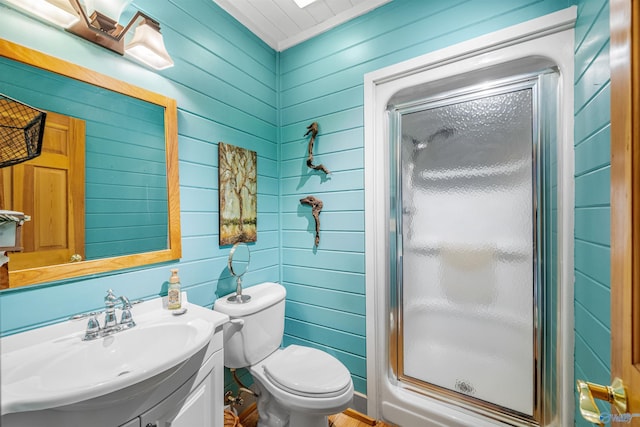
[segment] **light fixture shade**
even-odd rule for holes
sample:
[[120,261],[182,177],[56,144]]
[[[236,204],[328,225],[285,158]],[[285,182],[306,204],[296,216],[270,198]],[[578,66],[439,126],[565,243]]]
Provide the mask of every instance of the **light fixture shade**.
[[80,18],[71,5],[68,0],[5,0],[14,6],[42,19],[61,27],[67,28],[77,22]]
[[155,69],[160,70],[172,67],[174,64],[165,47],[162,35],[157,24],[149,19],[144,19],[140,25],[136,28],[132,41],[125,47],[125,53],[137,60]]
[[95,10],[119,23],[120,17],[125,8],[133,1],[131,0],[84,0],[87,15],[90,16]]

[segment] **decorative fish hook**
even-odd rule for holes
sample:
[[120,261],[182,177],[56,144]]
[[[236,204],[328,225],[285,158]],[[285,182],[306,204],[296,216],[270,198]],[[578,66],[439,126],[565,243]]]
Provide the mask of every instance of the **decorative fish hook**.
[[319,232],[320,228],[320,224],[319,215],[323,207],[323,202],[319,199],[313,196],[308,196],[300,200],[301,204],[309,204],[312,208],[312,215],[315,220],[315,228],[316,232],[315,237],[315,244],[316,248],[319,244],[320,240]]
[[310,168],[323,171],[326,175],[330,173],[328,169],[322,164],[318,165],[317,166],[313,164],[313,148],[316,137],[318,133],[318,122],[314,122],[307,127],[307,131],[304,136],[305,137],[311,133],[311,138],[309,142],[308,149],[308,156],[306,164]]

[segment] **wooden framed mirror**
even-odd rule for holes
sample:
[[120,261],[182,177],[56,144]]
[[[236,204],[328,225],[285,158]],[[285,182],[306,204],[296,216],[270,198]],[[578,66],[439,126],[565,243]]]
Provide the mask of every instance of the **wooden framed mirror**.
[[[61,280],[154,264],[179,259],[181,254],[178,160],[177,105],[175,100],[88,69],[8,41],[0,38],[0,60],[17,70],[10,73],[4,72],[0,87],[2,93],[2,80],[6,83],[34,70],[50,74],[50,81],[40,84],[52,88],[50,97],[79,98],[85,103],[71,108],[72,112],[62,112],[74,120],[67,128],[84,138],[84,120],[91,126],[94,119],[83,120],[82,114],[73,112],[95,108],[99,115],[108,115],[107,107],[100,111],[101,106],[109,105],[121,116],[110,123],[94,123],[93,139],[100,141],[100,148],[120,144],[120,151],[127,153],[119,159],[108,154],[85,160],[101,169],[112,193],[130,194],[127,200],[114,201],[94,194],[102,194],[101,183],[91,179],[92,167],[87,163],[88,180],[75,187],[87,188],[87,194],[69,188],[61,191],[69,195],[68,207],[60,211],[70,219],[68,229],[80,229],[78,235],[71,235],[67,229],[60,233],[60,239],[77,245],[55,261],[44,262],[45,255],[27,256],[15,261],[16,267],[12,267],[11,256],[8,266],[8,284],[0,285],[0,289],[12,288]],[[151,204],[158,207],[152,214],[159,219],[154,227],[159,231],[151,238],[146,235],[146,243],[128,244],[126,238],[118,238],[118,245],[102,241],[85,244],[84,234],[99,235],[112,235],[114,228],[100,223],[91,229],[85,223],[100,221],[123,214],[127,206],[132,206],[132,212],[126,214],[146,223]],[[4,178],[0,184],[2,209],[18,210],[26,206],[34,209],[36,214],[46,208],[34,208],[33,201],[15,203],[13,195],[24,191],[23,183],[30,179],[20,179],[17,185],[7,184],[8,171],[3,168],[0,172]],[[29,88],[34,94],[30,106],[57,113],[42,96],[43,89]],[[136,184],[137,190],[128,185],[136,172],[146,179],[152,174],[160,185],[155,187],[145,182]],[[74,88],[71,94],[61,91],[68,81],[96,94],[94,99],[88,101],[84,93]],[[125,126],[121,118],[136,116],[132,111],[143,111],[144,117]],[[115,206],[102,212],[97,208],[84,214],[85,206],[99,205]],[[71,213],[71,205],[83,207],[76,219]],[[156,147],[150,148],[137,143],[148,138]],[[110,166],[109,162],[116,165],[129,163],[127,172],[116,166]],[[131,134],[116,141],[111,134]],[[127,229],[137,232],[142,228],[129,224]],[[154,193],[153,198],[140,197],[141,193]],[[30,86],[29,80],[25,80],[15,86]],[[128,141],[136,141],[136,146],[127,147]],[[35,83],[46,79],[38,77],[31,81]],[[61,118],[55,122],[56,129],[60,127]],[[59,202],[48,200],[47,207]],[[52,235],[53,228],[47,231],[46,236]],[[117,245],[126,249],[113,249]],[[74,252],[80,247],[80,255]],[[74,178],[77,182],[85,178]],[[34,212],[24,212],[31,216]],[[22,164],[29,165],[31,160]]]

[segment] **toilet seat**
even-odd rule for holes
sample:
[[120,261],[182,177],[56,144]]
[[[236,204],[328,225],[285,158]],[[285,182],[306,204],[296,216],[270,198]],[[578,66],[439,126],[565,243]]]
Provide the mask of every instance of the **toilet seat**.
[[346,367],[334,357],[322,351],[312,348],[295,345],[291,345],[279,351],[275,357],[270,357],[263,361],[262,366],[265,374],[269,380],[282,389],[292,394],[307,397],[333,397],[343,394],[352,384],[350,374]]

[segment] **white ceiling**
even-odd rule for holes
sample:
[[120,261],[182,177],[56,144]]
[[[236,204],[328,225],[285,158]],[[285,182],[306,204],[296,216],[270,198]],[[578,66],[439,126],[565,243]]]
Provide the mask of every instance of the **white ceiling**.
[[362,15],[392,0],[318,0],[302,9],[297,6],[294,0],[212,0],[269,45],[276,50],[281,51],[319,34],[358,16]]

